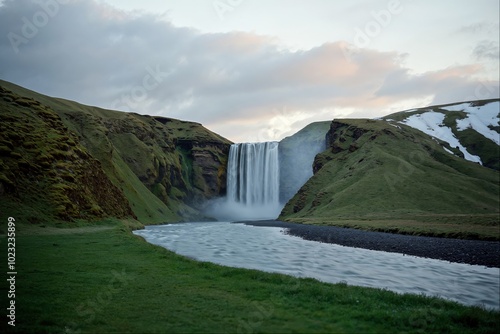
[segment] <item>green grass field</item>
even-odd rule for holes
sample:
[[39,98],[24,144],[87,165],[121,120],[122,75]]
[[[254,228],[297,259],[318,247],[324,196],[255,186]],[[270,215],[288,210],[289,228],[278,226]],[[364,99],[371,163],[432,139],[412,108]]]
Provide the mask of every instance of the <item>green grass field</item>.
[[[322,283],[312,279],[302,279],[250,270],[230,268],[191,260],[150,244],[130,233],[130,228],[121,223],[109,221],[100,224],[69,229],[18,226],[20,232],[16,241],[16,268],[18,272],[16,284],[16,327],[6,328],[3,320],[1,333],[246,333],[304,333],[308,332],[327,333],[496,333],[500,326],[500,313],[473,307],[468,307],[439,299],[413,295],[401,295],[383,290]],[[6,284],[2,278],[2,310],[6,308]],[[5,236],[1,236],[2,255],[6,247]]]

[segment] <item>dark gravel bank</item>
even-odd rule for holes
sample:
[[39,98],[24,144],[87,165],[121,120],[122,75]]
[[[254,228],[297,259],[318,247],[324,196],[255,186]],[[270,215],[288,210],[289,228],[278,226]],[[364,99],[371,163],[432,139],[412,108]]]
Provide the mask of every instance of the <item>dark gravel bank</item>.
[[399,253],[454,262],[495,267],[500,267],[500,242],[453,239],[430,237],[415,236],[366,231],[330,226],[320,226],[299,224],[270,220],[266,221],[253,221],[237,222],[255,226],[281,227],[285,229],[286,234],[300,237],[304,239],[353,247]]

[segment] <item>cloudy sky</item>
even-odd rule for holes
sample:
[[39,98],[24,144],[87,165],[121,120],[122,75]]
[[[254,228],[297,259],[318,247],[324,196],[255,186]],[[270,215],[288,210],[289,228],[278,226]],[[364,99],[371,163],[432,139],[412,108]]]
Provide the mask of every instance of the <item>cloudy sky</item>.
[[102,107],[196,121],[235,142],[277,140],[295,132],[310,122],[343,117],[377,117],[396,111],[434,104],[499,97],[499,0],[493,0],[159,0],[0,0],[0,78],[46,94]]

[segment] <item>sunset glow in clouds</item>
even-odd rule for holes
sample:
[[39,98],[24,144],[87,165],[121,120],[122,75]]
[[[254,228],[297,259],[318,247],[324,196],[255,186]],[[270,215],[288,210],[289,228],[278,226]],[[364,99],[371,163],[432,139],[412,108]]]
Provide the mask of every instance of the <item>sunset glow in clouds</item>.
[[101,107],[196,121],[235,142],[277,140],[295,132],[310,122],[341,117],[376,117],[400,110],[427,105],[499,97],[499,4],[497,0],[459,1],[402,0],[382,1],[328,1],[187,0],[182,1],[4,0],[0,6],[0,78],[43,93]]

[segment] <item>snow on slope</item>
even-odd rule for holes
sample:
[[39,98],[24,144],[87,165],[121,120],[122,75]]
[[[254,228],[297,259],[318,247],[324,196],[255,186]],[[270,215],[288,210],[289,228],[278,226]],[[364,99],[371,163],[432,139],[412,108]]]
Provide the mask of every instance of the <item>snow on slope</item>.
[[499,120],[500,102],[493,102],[480,107],[474,107],[467,103],[455,106],[451,109],[448,107],[444,107],[445,110],[457,110],[466,112],[468,118],[457,120],[457,130],[462,131],[468,128],[471,128],[485,136],[487,138],[492,140],[498,145],[500,145],[500,134],[488,127],[489,126],[499,126]]
[[458,147],[463,154],[465,159],[482,164],[480,157],[470,154],[465,147],[462,146],[460,142],[455,136],[450,128],[446,127],[443,123],[445,116],[443,113],[433,111],[429,111],[421,114],[412,115],[400,123],[402,123],[419,130],[433,137],[449,143],[451,147]]
[[[500,124],[500,101],[477,101],[475,102],[468,102],[451,105],[444,105],[418,109],[413,109],[394,114],[399,123],[405,124],[421,131],[433,137],[448,143],[451,147],[459,149],[467,160],[483,164],[481,157],[470,153],[465,146],[461,144],[460,140],[463,139],[461,132],[467,129],[472,129],[486,138],[492,141],[497,145],[500,145],[500,135],[497,131]],[[448,112],[462,112],[463,114],[453,114],[451,119],[447,118]],[[450,125],[450,120],[455,120],[456,123],[450,128],[444,124],[445,119],[448,125]],[[395,120],[385,117],[384,119],[389,122],[396,122]],[[486,158],[491,164],[491,158],[486,154]],[[453,154],[450,150],[445,148],[446,151]],[[469,135],[464,133],[464,137]]]

